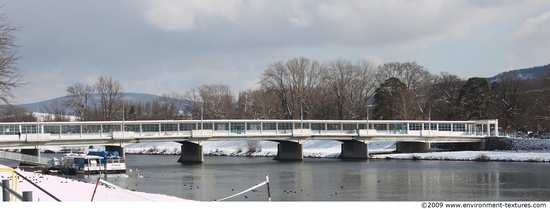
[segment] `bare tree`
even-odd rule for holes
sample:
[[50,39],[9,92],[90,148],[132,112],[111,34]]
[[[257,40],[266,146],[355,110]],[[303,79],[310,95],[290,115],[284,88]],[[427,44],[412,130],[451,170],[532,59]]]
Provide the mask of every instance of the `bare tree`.
[[457,102],[457,98],[459,97],[460,90],[465,82],[464,80],[455,75],[446,72],[442,72],[439,76],[436,76],[430,95],[430,99],[429,114],[431,119],[442,120],[449,120],[452,118],[452,114],[458,111],[460,107]]
[[35,122],[38,120],[37,119],[32,113],[28,112],[25,108],[12,105],[7,104],[9,105],[4,105],[0,110],[1,112],[0,117],[0,121],[5,122]]
[[188,115],[190,115],[190,119],[201,119],[202,114],[203,110],[203,101],[199,94],[198,90],[196,89],[190,89],[192,90],[188,90],[184,95],[184,98],[186,102],[185,107],[186,110]]
[[118,81],[114,80],[111,76],[105,75],[101,75],[98,79],[94,86],[96,90],[99,95],[99,104],[101,109],[101,113],[103,120],[108,121],[115,120],[117,119],[116,115],[117,111],[121,110],[122,106],[123,90],[122,84]]
[[204,119],[226,119],[235,117],[235,112],[234,103],[235,99],[231,91],[229,86],[224,84],[215,84],[211,85],[203,85],[198,88],[199,95],[202,99],[203,103]]
[[92,101],[92,95],[94,91],[92,86],[80,83],[74,85],[67,88],[68,96],[68,100],[66,100],[66,105],[72,108],[75,116],[79,117],[80,120],[85,121],[89,121],[89,106]]
[[11,99],[16,97],[12,94],[12,90],[19,87],[24,84],[23,77],[16,66],[19,57],[16,55],[18,46],[16,44],[16,39],[13,34],[17,29],[11,26],[7,19],[5,15],[0,15],[0,98],[4,103],[9,104]]
[[527,110],[531,108],[533,103],[530,99],[529,94],[532,88],[527,81],[522,79],[517,74],[505,73],[500,76],[500,80],[492,84],[492,88],[495,95],[496,107],[496,111],[499,118],[499,123],[502,123],[503,127],[509,131],[515,131],[519,128],[524,128],[522,127],[527,121]]
[[271,94],[266,94],[265,90],[259,89],[254,90],[249,90],[240,92],[238,97],[237,106],[239,118],[244,119],[270,119],[276,117],[276,110],[277,106],[272,104],[276,104],[278,99]]
[[535,88],[532,92],[528,92],[532,97],[534,101],[534,108],[529,109],[529,115],[532,120],[531,122],[532,130],[536,130],[539,132],[548,132],[550,129],[550,72],[540,76],[535,82]]
[[[384,81],[392,77],[396,78],[405,84],[410,95],[406,97],[412,101],[404,101],[407,106],[401,108],[407,108],[413,111],[406,119],[418,119],[427,118],[429,105],[429,97],[431,88],[434,80],[434,76],[415,62],[407,62],[403,63],[391,62],[380,66],[377,75],[379,81]],[[401,110],[400,112],[405,112],[405,110]]]
[[375,66],[370,62],[364,60],[356,64],[354,64],[349,61],[343,60],[336,60],[325,65],[326,73],[324,79],[329,88],[327,97],[333,101],[336,107],[337,115],[337,119],[361,119],[366,117],[366,110],[369,98],[373,95],[376,87],[376,82],[374,82],[375,70]]
[[156,100],[158,102],[159,114],[159,119],[178,119],[180,116],[180,110],[182,109],[183,105],[183,95],[180,94],[176,92],[174,92],[170,94],[164,94]]
[[279,112],[279,117],[289,119],[295,119],[301,117],[301,116],[306,117],[315,109],[313,106],[315,101],[320,95],[319,87],[322,86],[322,81],[324,70],[318,62],[314,60],[302,57],[298,57],[285,62],[280,61],[273,64],[262,74],[261,79],[262,88],[268,93],[274,93],[279,99],[279,104],[282,112]]
[[70,119],[65,112],[64,104],[59,100],[55,100],[50,104],[44,107],[43,110],[49,114],[45,116],[44,121],[57,121],[55,122],[62,121],[69,121]]

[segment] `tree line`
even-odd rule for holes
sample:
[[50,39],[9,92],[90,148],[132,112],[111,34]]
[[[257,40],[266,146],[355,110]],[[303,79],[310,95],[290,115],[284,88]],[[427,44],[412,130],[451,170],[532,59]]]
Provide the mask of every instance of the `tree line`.
[[[124,99],[123,84],[108,75],[99,76],[94,84],[77,83],[67,88],[67,100],[42,108],[51,115],[47,120],[68,120],[66,115],[72,115],[83,121],[104,120],[158,120],[181,119],[286,119],[363,120],[368,118],[372,120],[456,120],[499,119],[500,126],[509,132],[520,131],[548,132],[550,125],[550,74],[545,74],[534,79],[524,79],[514,73],[503,73],[498,80],[490,83],[486,78],[476,77],[464,79],[449,73],[433,74],[415,62],[389,62],[378,66],[368,60],[352,61],[341,59],[329,61],[323,63],[306,57],[296,57],[288,60],[275,62],[269,65],[261,75],[258,87],[233,94],[229,86],[224,84],[204,84],[196,88],[181,92],[165,93],[154,101],[140,102]],[[16,120],[37,120],[27,116]]]

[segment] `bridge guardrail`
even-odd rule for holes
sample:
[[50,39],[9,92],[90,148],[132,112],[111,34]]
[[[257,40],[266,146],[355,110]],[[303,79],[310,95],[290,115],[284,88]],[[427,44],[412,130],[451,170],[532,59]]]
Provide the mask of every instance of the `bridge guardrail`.
[[35,156],[31,155],[27,155],[18,153],[3,151],[0,150],[0,158],[4,159],[17,161],[20,162],[33,164],[44,165],[51,165],[52,159]]

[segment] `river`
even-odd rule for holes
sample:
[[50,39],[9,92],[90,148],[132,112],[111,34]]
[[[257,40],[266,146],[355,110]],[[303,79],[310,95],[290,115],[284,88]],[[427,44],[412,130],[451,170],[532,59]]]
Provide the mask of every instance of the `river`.
[[[320,158],[307,158],[300,162],[278,162],[269,157],[220,157],[206,156],[203,164],[181,164],[177,162],[179,155],[137,155],[127,154],[127,174],[89,175],[78,175],[69,177],[90,182],[101,178],[123,188],[150,193],[158,193],[187,199],[203,201],[214,201],[238,193],[266,180],[269,176],[269,195],[272,201],[548,201],[550,196],[550,164],[531,162],[488,162],[454,161],[395,160],[375,159],[360,161]],[[245,200],[266,201],[268,196],[266,184],[262,186],[230,200]],[[53,157],[55,154],[43,154],[43,157]]]

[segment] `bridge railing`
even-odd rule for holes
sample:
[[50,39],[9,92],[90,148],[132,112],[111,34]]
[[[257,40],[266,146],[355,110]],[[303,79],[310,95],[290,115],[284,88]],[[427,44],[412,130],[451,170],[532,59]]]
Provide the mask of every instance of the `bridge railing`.
[[23,154],[11,152],[4,151],[0,151],[0,159],[4,159],[16,161],[26,163],[44,165],[50,165],[51,163],[51,159],[36,156]]
[[[309,136],[351,135],[362,136],[404,135],[413,136],[483,136],[498,135],[498,120],[460,121],[405,121],[373,120],[369,121],[361,120],[162,120],[158,121],[96,121],[74,122],[6,123],[0,123],[0,141],[31,140],[49,139],[53,140],[84,139],[103,139],[116,138],[113,134],[121,132],[130,133],[133,137],[152,138],[190,137],[200,130],[208,130],[210,134],[200,136],[236,136],[240,135],[247,136],[290,136],[294,135]],[[296,134],[301,130],[308,130],[307,134]]]

